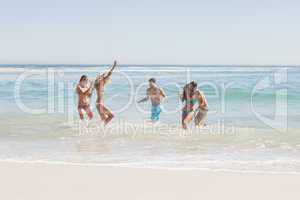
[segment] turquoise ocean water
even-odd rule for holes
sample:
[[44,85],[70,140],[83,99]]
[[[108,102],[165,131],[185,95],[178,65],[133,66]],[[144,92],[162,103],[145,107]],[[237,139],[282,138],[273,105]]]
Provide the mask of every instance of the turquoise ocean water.
[[[300,68],[293,66],[179,66],[165,65],[145,66],[141,65],[127,66],[120,66],[113,75],[111,84],[107,86],[105,100],[116,116],[110,125],[104,128],[99,119],[94,105],[95,93],[92,98],[92,105],[95,116],[91,122],[80,122],[77,113],[75,86],[82,74],[87,74],[92,81],[97,74],[105,71],[109,66],[33,65],[1,65],[0,70],[0,159],[14,161],[79,163],[83,164],[114,165],[138,167],[162,167],[180,169],[192,168],[201,169],[273,172],[300,173]],[[180,130],[181,103],[178,98],[182,88],[189,80],[197,80],[200,89],[205,93],[209,103],[207,127],[203,130],[196,129],[192,123],[188,132]],[[149,123],[150,102],[136,105],[136,100],[144,97],[147,86],[147,79],[155,77],[158,83],[165,91],[168,97],[163,103],[163,110],[160,123],[153,125]]]

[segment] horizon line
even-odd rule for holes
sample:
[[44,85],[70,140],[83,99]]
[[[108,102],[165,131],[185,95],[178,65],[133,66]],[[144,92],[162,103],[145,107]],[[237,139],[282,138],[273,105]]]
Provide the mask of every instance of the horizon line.
[[[201,66],[206,67],[222,67],[226,66],[231,67],[276,67],[300,67],[300,64],[118,64],[121,66],[126,66],[126,67],[130,66],[134,67],[145,66],[171,66],[175,67],[178,66],[182,67],[186,66],[197,67]],[[10,64],[0,63],[0,65],[1,67],[6,66],[26,66],[30,65],[35,66],[103,66],[112,65],[112,63],[106,64],[81,64],[83,63],[77,64],[62,64],[58,63],[54,64],[37,64],[31,63],[25,64],[27,63],[19,64]]]

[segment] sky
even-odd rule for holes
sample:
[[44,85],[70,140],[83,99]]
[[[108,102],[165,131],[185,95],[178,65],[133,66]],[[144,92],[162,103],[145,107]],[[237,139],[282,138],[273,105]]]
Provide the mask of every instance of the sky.
[[300,0],[172,0],[113,0],[107,1],[95,0],[0,0],[0,64],[107,64],[116,59],[122,64],[183,64],[266,65],[300,65]]

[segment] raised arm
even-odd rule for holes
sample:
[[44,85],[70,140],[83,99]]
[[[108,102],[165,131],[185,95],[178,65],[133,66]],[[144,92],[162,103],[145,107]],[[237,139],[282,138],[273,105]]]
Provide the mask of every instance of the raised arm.
[[109,75],[110,77],[112,73],[117,65],[117,60],[116,62],[115,60],[113,65],[104,78],[105,79],[109,77]]
[[86,94],[88,90],[88,88],[84,88],[79,85],[78,84],[76,90],[78,94]]
[[88,92],[88,96],[89,94],[91,96],[94,89],[94,81],[92,81],[91,80],[90,85]]
[[85,94],[91,93],[93,88],[93,84],[91,82],[90,85],[88,88],[84,88],[79,85],[77,85],[77,93],[80,94],[87,95]]

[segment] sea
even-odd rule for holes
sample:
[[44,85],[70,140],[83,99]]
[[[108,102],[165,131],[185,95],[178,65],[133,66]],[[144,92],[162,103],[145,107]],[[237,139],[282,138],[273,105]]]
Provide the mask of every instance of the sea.
[[[86,74],[91,82],[100,74],[106,72],[110,65],[0,65],[0,161],[40,163],[51,163],[149,168],[161,168],[173,170],[203,170],[266,173],[300,173],[300,66],[286,66],[192,65],[118,65],[110,82],[105,89],[105,104],[111,109],[115,116],[111,123],[105,126],[101,121],[95,106],[96,92],[92,94],[91,105],[94,115],[93,120],[80,120],[77,111],[77,103],[78,99],[75,88],[81,76]],[[198,83],[198,87],[205,95],[209,104],[206,126],[199,128],[192,121],[186,131],[181,128],[181,111],[183,104],[180,100],[180,95],[185,84],[193,80]],[[164,90],[167,96],[162,103],[162,111],[159,122],[154,123],[150,121],[151,102],[137,103],[138,100],[146,96],[149,78],[155,78],[159,87]]]

